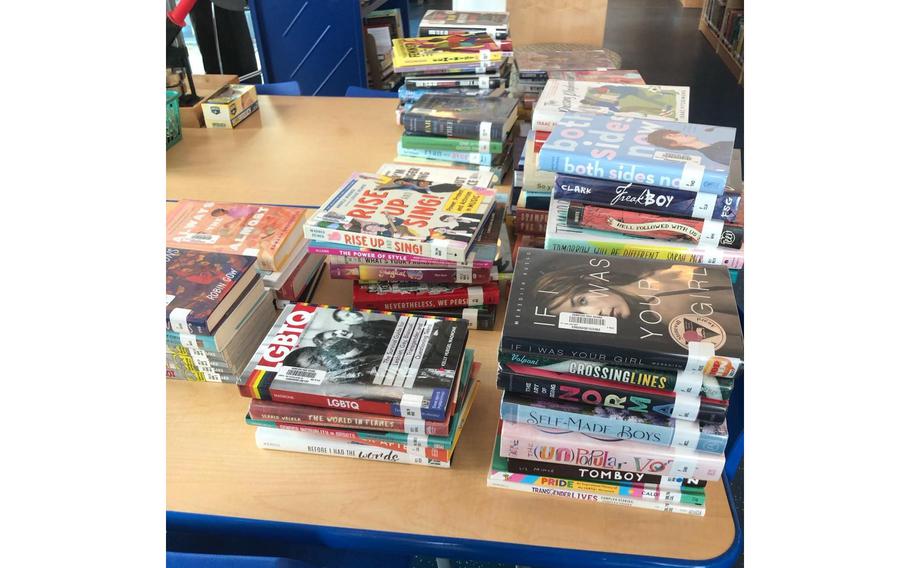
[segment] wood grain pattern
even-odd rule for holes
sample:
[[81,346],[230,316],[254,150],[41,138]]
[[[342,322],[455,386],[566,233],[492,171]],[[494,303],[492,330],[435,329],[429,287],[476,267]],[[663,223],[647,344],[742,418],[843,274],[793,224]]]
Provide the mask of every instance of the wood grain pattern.
[[515,46],[543,43],[571,43],[588,45],[598,48],[603,48],[608,6],[608,0],[510,0],[508,7],[510,18],[509,24],[512,41]]

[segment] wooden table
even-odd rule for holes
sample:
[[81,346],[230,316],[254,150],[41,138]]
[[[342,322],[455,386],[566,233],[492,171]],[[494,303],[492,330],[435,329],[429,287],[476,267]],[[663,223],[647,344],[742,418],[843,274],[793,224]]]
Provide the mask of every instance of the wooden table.
[[[184,529],[200,519],[217,519],[219,530],[248,531],[250,519],[269,522],[268,529],[297,539],[317,532],[321,541],[344,547],[357,547],[357,539],[370,539],[370,546],[392,550],[451,556],[466,555],[539,566],[563,564],[602,566],[625,562],[640,565],[724,566],[734,559],[740,535],[723,482],[712,482],[707,487],[707,514],[704,518],[549,498],[485,486],[497,422],[499,397],[496,387],[496,355],[502,320],[502,303],[494,331],[470,331],[469,344],[481,364],[480,389],[449,470],[260,450],[254,443],[254,430],[243,422],[248,402],[234,386],[170,381],[167,386],[167,506],[170,521]],[[394,143],[400,132],[392,119],[393,100],[262,98],[262,127],[234,132],[198,131],[168,152],[168,196],[318,205],[352,170],[372,171],[394,156]],[[327,281],[324,275],[314,301],[343,306],[351,301],[350,281]],[[233,161],[215,148],[242,150],[243,157]],[[295,154],[303,156],[278,172],[270,171]],[[365,133],[356,144],[350,137],[359,127]],[[316,170],[319,184],[308,182]],[[253,184],[254,179],[269,179],[269,183]],[[256,151],[269,152],[257,160]]]

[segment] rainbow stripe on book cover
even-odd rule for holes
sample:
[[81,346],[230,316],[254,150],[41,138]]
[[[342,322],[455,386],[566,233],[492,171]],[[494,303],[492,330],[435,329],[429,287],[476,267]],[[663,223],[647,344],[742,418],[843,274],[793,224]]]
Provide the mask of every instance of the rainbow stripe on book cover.
[[459,319],[416,316],[369,310],[355,310],[299,303],[286,306],[272,328],[261,343],[244,373],[248,377],[239,389],[244,396],[301,404],[431,420],[444,420],[463,356],[467,335],[467,322]]

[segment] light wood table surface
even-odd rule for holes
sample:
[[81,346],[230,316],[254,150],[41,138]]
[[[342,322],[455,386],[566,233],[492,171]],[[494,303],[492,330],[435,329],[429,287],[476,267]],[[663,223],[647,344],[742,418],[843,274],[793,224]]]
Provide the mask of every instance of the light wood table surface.
[[[735,526],[723,483],[711,482],[707,489],[707,514],[704,518],[553,498],[487,487],[486,480],[498,419],[499,392],[496,388],[496,353],[501,329],[503,302],[493,331],[470,330],[469,343],[481,365],[480,389],[449,470],[264,450],[256,448],[253,428],[243,423],[248,403],[232,385],[167,381],[167,507],[170,511],[559,548],[695,560],[712,559],[727,552],[734,540]],[[252,133],[200,131],[168,152],[168,196],[317,205],[351,170],[373,171],[394,155],[394,144],[400,132],[391,115],[395,101],[317,98],[289,98],[263,106],[263,126]],[[351,300],[351,281],[332,281],[323,275],[314,302],[346,306]],[[286,159],[304,155],[281,172],[268,171],[279,164],[274,155],[257,160],[254,150],[277,152]],[[320,186],[305,196],[294,192],[298,187],[312,187],[311,167],[319,172]],[[242,161],[217,150],[231,147],[246,149]],[[270,183],[245,186],[258,176]],[[371,133],[351,141],[354,131]],[[203,164],[205,155],[214,163]]]

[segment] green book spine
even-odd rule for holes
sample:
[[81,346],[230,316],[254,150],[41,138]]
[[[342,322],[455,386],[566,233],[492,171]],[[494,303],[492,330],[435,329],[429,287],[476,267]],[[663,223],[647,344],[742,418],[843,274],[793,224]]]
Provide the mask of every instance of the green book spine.
[[[404,134],[401,139],[402,147],[408,149],[424,149],[454,151],[469,152],[480,152],[480,141],[476,140],[449,138],[433,136],[416,136]],[[494,154],[502,153],[503,148],[503,143],[499,141],[491,141],[487,143],[489,149],[484,152]]]

